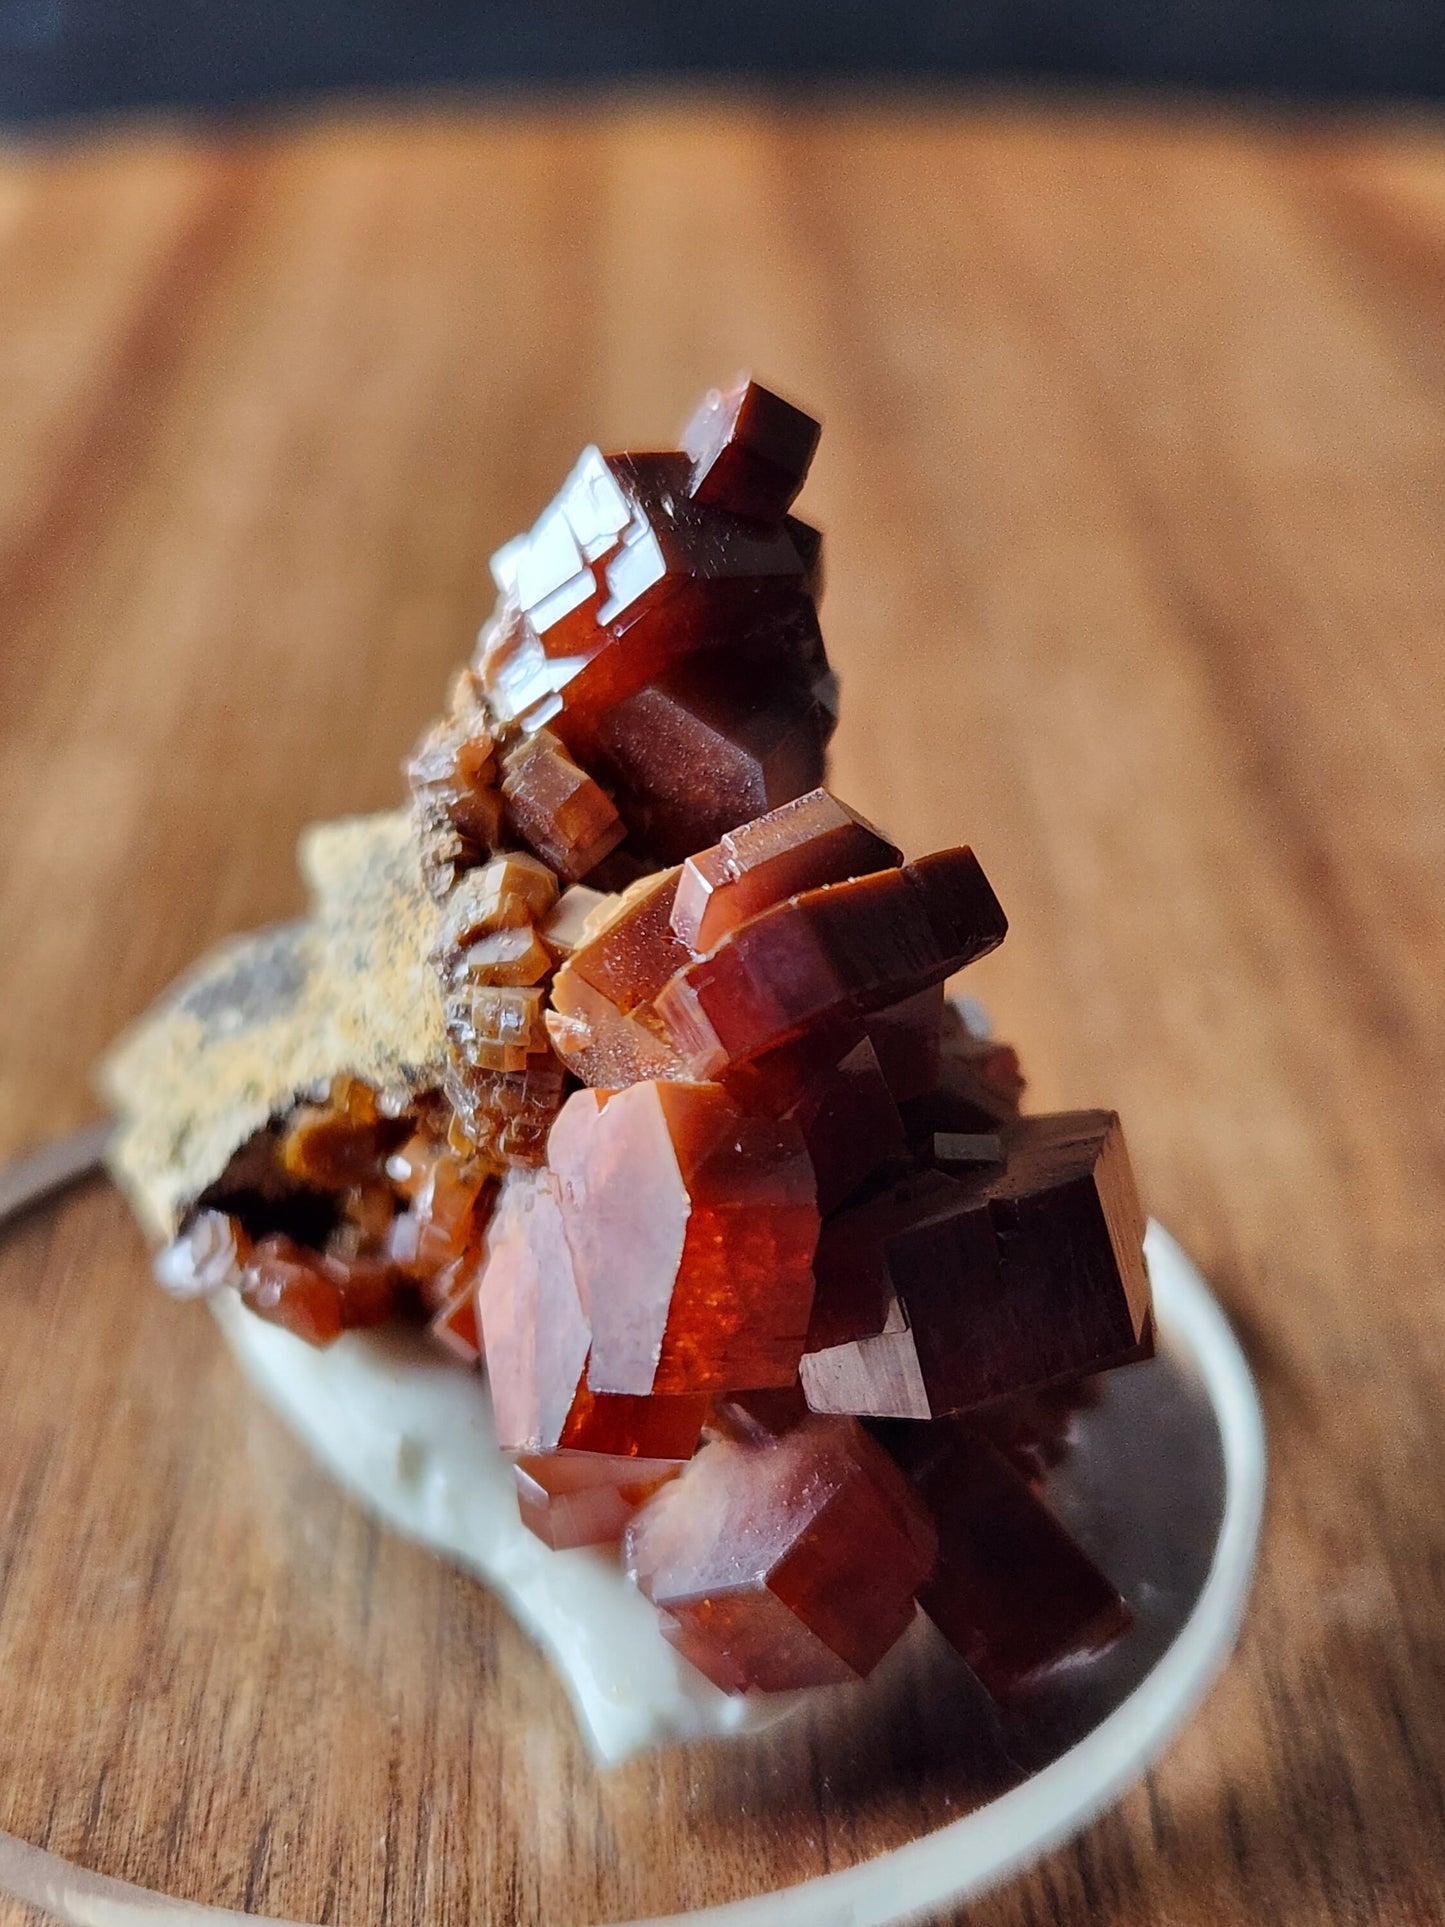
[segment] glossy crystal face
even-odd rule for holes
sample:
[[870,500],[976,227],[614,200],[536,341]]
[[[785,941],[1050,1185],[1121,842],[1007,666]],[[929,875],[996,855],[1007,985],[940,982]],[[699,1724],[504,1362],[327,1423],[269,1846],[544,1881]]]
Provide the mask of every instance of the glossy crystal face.
[[721,1438],[707,1444],[682,1474],[644,1507],[627,1529],[625,1555],[634,1580],[665,1615],[666,1636],[716,1683],[730,1691],[840,1682],[867,1675],[910,1623],[916,1590],[934,1568],[937,1541],[929,1513],[896,1465],[855,1420],[806,1417],[779,1434],[751,1440]]

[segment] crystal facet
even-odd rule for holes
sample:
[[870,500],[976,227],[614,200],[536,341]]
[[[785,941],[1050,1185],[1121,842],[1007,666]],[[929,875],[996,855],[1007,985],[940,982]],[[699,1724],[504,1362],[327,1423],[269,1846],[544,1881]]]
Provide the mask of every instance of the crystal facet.
[[553,979],[548,1029],[556,1054],[571,1073],[591,1085],[618,1087],[651,1078],[684,1075],[682,1064],[665,1037],[651,1007],[654,996],[693,956],[676,936],[669,921],[680,872],[674,869],[641,879],[620,897],[613,912],[574,948]]
[[575,882],[586,876],[622,839],[626,830],[613,804],[596,780],[583,771],[551,733],[543,729],[525,736],[504,758],[502,787],[508,824],[525,843],[566,880]]
[[682,1461],[611,1456],[592,1452],[561,1452],[544,1455],[524,1455],[514,1465],[520,1515],[530,1530],[553,1549],[617,1542],[638,1506],[679,1471]]
[[935,1181],[924,1209],[884,1238],[881,1255],[890,1312],[879,1334],[813,1352],[802,1363],[802,1382],[812,1409],[927,1419],[972,1408],[996,1398],[1129,1361],[1146,1345],[1149,1287],[1141,1248],[1144,1226],[1117,1116],[1104,1111],[1021,1118],[1008,1136],[1006,1165]]
[[639,1510],[626,1531],[625,1558],[636,1583],[662,1611],[665,1636],[724,1691],[782,1690],[867,1676],[913,1617],[916,1590],[929,1576],[937,1550],[934,1529],[895,1464],[854,1419],[808,1419],[791,1430],[758,1441],[717,1438]]
[[826,1022],[852,1023],[860,1034],[865,1014],[915,995],[992,949],[1003,939],[1007,922],[971,850],[962,849],[801,894],[739,926],[713,950],[684,969],[658,994],[656,1009],[671,1042],[694,1075],[707,1078]]
[[711,390],[683,430],[682,445],[694,463],[688,489],[694,500],[708,502],[741,516],[773,521],[784,516],[803,485],[820,437],[819,422],[743,375],[729,390]]
[[564,1227],[559,1179],[552,1171],[513,1174],[504,1184],[477,1287],[477,1305],[492,1391],[498,1443],[506,1451],[532,1454],[571,1450],[649,1458],[686,1459],[696,1445],[707,1408],[706,1397],[611,1397],[594,1394],[584,1381],[591,1334],[584,1297]]
[[549,1145],[549,1163],[556,1174],[579,1297],[593,1320],[588,1384],[597,1392],[680,1394],[788,1384],[796,1378],[813,1292],[811,1261],[819,1227],[813,1173],[797,1126],[743,1114],[719,1086],[653,1081],[606,1096],[594,1091],[578,1093],[565,1106]]
[[938,1555],[934,1572],[919,1589],[919,1604],[996,1699],[1009,1700],[1062,1665],[1110,1644],[1132,1623],[1128,1606],[997,1446],[963,1428],[943,1425],[914,1429],[903,1459],[937,1529]]
[[902,864],[901,853],[860,817],[823,789],[816,789],[727,834],[684,864],[671,913],[672,929],[698,956],[712,949],[739,924],[794,895]]
[[[685,661],[613,705],[598,719],[597,746],[634,839],[660,862],[674,862],[821,782],[834,718],[812,674],[779,676],[766,657],[750,662],[733,650],[710,652]],[[812,626],[807,603],[795,604],[795,618]]]

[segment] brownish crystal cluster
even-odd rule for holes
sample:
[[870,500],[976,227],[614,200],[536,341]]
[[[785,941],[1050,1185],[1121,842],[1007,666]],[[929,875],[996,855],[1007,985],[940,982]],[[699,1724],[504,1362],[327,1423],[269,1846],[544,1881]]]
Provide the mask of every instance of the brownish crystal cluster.
[[912,859],[821,785],[836,696],[819,629],[820,537],[790,513],[818,440],[817,423],[753,382],[707,397],[674,451],[608,456],[589,448],[536,526],[493,558],[499,601],[446,709],[409,763],[414,857],[431,903],[426,941],[440,1018],[439,1076],[387,1093],[342,1070],[274,1115],[198,1199],[159,1270],[178,1294],[236,1284],[251,1308],[314,1343],[394,1317],[422,1318],[464,1360],[485,1359],[500,1446],[515,1458],[521,1516],[551,1546],[614,1543],[678,1649],[725,1690],[780,1689],[866,1676],[921,1608],[994,1694],[1004,1695],[1118,1635],[1128,1609],[1046,1507],[1040,1489],[1091,1375],[1149,1354],[1152,1338],[1142,1219],[1116,1115],[1021,1116],[1018,1060],[944,997],[944,981],[1002,941],[1006,919],[969,848]]

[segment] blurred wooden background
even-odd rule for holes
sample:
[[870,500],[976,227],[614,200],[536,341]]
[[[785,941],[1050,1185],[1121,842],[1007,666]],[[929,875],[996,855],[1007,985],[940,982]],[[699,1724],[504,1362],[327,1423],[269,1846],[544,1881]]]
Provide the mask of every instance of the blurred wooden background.
[[8,149],[0,174],[0,1154],[89,1118],[88,1068],[103,1044],[209,939],[298,908],[290,846],[305,821],[396,800],[399,761],[486,608],[488,551],[536,513],[581,443],[666,440],[698,390],[745,364],[824,415],[826,435],[803,506],[829,538],[825,631],[846,691],[835,786],[917,851],[967,836],[1012,915],[1009,943],[970,976],[1024,1056],[1037,1104],[1115,1103],[1124,1113],[1149,1205],[1192,1249],[1235,1317],[1261,1380],[1273,1434],[1273,1486],[1263,1570],[1238,1662],[1149,1783],[1075,1845],[968,1915],[973,1927],[1438,1921],[1445,1912],[1445,1480],[1440,1464],[1445,1345],[1445,132],[1433,126],[1309,125],[1022,108],[773,111],[661,103],[645,107],[328,121],[207,141],[159,132]]

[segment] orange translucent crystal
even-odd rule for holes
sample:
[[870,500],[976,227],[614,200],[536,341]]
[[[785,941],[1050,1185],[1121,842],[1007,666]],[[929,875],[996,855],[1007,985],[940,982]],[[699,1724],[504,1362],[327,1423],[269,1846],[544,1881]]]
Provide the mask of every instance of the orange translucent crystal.
[[809,1418],[788,1431],[755,1439],[721,1438],[707,1444],[682,1473],[643,1505],[627,1528],[624,1547],[628,1571],[662,1613],[664,1634],[697,1668],[725,1691],[783,1690],[865,1677],[907,1627],[914,1613],[916,1592],[933,1568],[937,1540],[927,1513],[888,1454],[854,1420]]
[[406,1133],[406,1126],[380,1114],[374,1090],[352,1077],[334,1079],[329,1094],[320,1103],[299,1105],[292,1113],[280,1138],[279,1157],[284,1172],[299,1183],[320,1190],[343,1190],[378,1178],[387,1153]]
[[257,1240],[242,1273],[241,1297],[252,1311],[319,1348],[331,1344],[345,1330],[387,1323],[397,1308],[397,1276],[386,1261],[370,1258],[347,1261],[306,1249],[284,1234],[274,1233]]
[[503,803],[496,785],[495,739],[481,703],[480,691],[469,671],[464,673],[453,689],[449,713],[426,734],[406,767],[413,795],[422,877],[435,897],[444,899],[461,874],[483,860],[499,840]]
[[481,1332],[476,1303],[476,1270],[467,1266],[460,1283],[452,1291],[430,1322],[429,1331],[442,1347],[467,1364],[475,1364],[481,1357]]
[[429,1279],[477,1247],[485,1219],[484,1202],[491,1192],[490,1173],[477,1157],[460,1155],[429,1131],[415,1133],[387,1159],[386,1174],[407,1205],[391,1221],[385,1232],[387,1255],[401,1269],[420,1280]]
[[550,1056],[528,1056],[522,1069],[515,1072],[481,1071],[465,1064],[450,1064],[444,1082],[445,1095],[453,1108],[456,1130],[463,1145],[499,1164],[538,1165],[544,1160],[547,1136],[564,1096],[563,1070]]
[[544,1171],[533,1177],[513,1176],[504,1184],[489,1232],[487,1259],[477,1285],[477,1306],[487,1358],[498,1442],[503,1450],[536,1452],[557,1447],[585,1368],[590,1341],[590,1327],[578,1293],[560,1207],[560,1188],[554,1175]]
[[478,940],[501,931],[529,928],[549,913],[557,897],[557,880],[551,870],[535,856],[511,851],[497,857],[461,877],[445,902],[434,952],[435,959],[445,970],[453,967]]
[[592,1318],[588,1383],[597,1393],[680,1394],[790,1384],[797,1375],[813,1292],[811,1263],[819,1225],[812,1168],[797,1125],[744,1114],[718,1085],[647,1082],[613,1094],[579,1091],[565,1105],[549,1143],[549,1163],[559,1182],[562,1213],[578,1296]]
[[651,1078],[683,1075],[681,1062],[663,1035],[652,1008],[653,997],[693,956],[671,928],[671,913],[680,871],[673,869],[640,880],[622,895],[611,917],[571,951],[553,980],[547,1027],[554,1048],[567,1070],[587,1084],[614,1088]]
[[529,1056],[546,1055],[550,1049],[545,1021],[545,990],[536,986],[479,983],[463,980],[445,999],[445,1018],[448,1036],[465,1064],[482,1072],[512,1072],[525,1070]]
[[503,759],[502,793],[505,800],[507,822],[519,839],[569,882],[582,879],[622,840],[626,830],[615,806],[596,780],[580,767],[551,733],[543,728],[525,736]]

